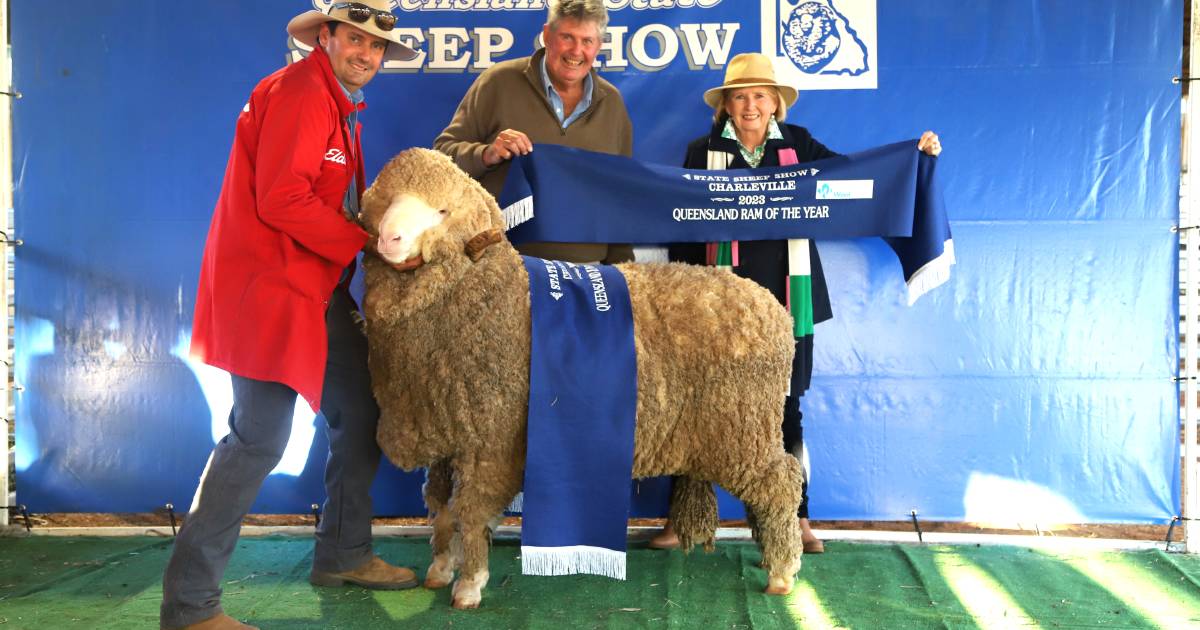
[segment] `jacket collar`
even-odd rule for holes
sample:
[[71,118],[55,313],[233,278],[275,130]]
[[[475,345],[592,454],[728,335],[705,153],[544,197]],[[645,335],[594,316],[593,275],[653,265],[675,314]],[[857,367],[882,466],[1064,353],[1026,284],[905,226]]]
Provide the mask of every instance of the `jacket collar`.
[[327,54],[320,46],[316,46],[308,56],[301,63],[314,63],[324,82],[328,91],[337,104],[340,116],[344,118],[357,109],[359,111],[365,109],[366,103],[361,101],[356,108],[347,96],[345,91],[333,72],[330,60]]

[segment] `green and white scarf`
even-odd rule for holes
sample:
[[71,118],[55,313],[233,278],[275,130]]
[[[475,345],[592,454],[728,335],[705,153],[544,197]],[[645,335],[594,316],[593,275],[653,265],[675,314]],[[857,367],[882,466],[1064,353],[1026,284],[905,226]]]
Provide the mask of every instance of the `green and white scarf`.
[[[788,281],[786,287],[787,306],[792,316],[794,337],[799,339],[814,333],[810,247],[807,239],[788,239]],[[739,265],[738,241],[724,241],[706,244],[706,264],[731,270]],[[710,170],[726,170],[732,161],[733,155],[723,151],[708,150],[706,167]],[[751,168],[756,168],[761,164],[766,142],[751,151],[738,142],[739,151]],[[779,150],[779,162],[782,167],[799,163],[794,149],[784,148]],[[769,121],[767,139],[783,139],[777,124],[773,118]],[[721,137],[736,139],[736,134],[731,121],[727,120]]]

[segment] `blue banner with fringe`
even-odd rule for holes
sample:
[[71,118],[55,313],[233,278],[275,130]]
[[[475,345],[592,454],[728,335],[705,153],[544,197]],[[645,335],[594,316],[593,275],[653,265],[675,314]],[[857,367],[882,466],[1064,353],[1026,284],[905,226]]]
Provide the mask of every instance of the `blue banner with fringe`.
[[634,346],[632,310],[627,285],[619,269],[606,265],[580,265],[523,256],[530,283],[532,327],[529,404],[522,532],[522,573],[540,575],[592,574],[625,579],[626,522],[629,516],[637,393],[637,370]]
[[499,200],[509,227],[508,236],[515,243],[532,241],[653,243],[883,236],[900,260],[911,302],[947,280],[955,258],[948,218],[937,173],[938,159],[918,152],[913,139],[846,155],[793,166],[711,171],[683,169],[556,145],[538,145],[532,153],[515,158]]

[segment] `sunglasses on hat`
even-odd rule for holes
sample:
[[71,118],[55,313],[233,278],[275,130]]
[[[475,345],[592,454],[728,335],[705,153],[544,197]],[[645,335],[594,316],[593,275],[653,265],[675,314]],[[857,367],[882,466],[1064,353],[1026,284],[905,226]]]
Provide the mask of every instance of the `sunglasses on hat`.
[[395,26],[397,17],[391,12],[378,10],[357,2],[337,2],[329,8],[330,15],[335,9],[347,9],[346,16],[352,21],[358,23],[364,23],[373,16],[375,25],[382,31],[391,31]]

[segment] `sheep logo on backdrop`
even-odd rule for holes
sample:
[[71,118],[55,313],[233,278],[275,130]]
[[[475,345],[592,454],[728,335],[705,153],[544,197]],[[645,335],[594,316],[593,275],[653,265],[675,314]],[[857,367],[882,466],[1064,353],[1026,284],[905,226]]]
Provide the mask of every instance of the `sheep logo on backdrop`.
[[828,89],[875,89],[877,85],[878,58],[877,53],[876,0],[761,0],[762,52],[773,59],[776,72],[781,81],[803,90]]

